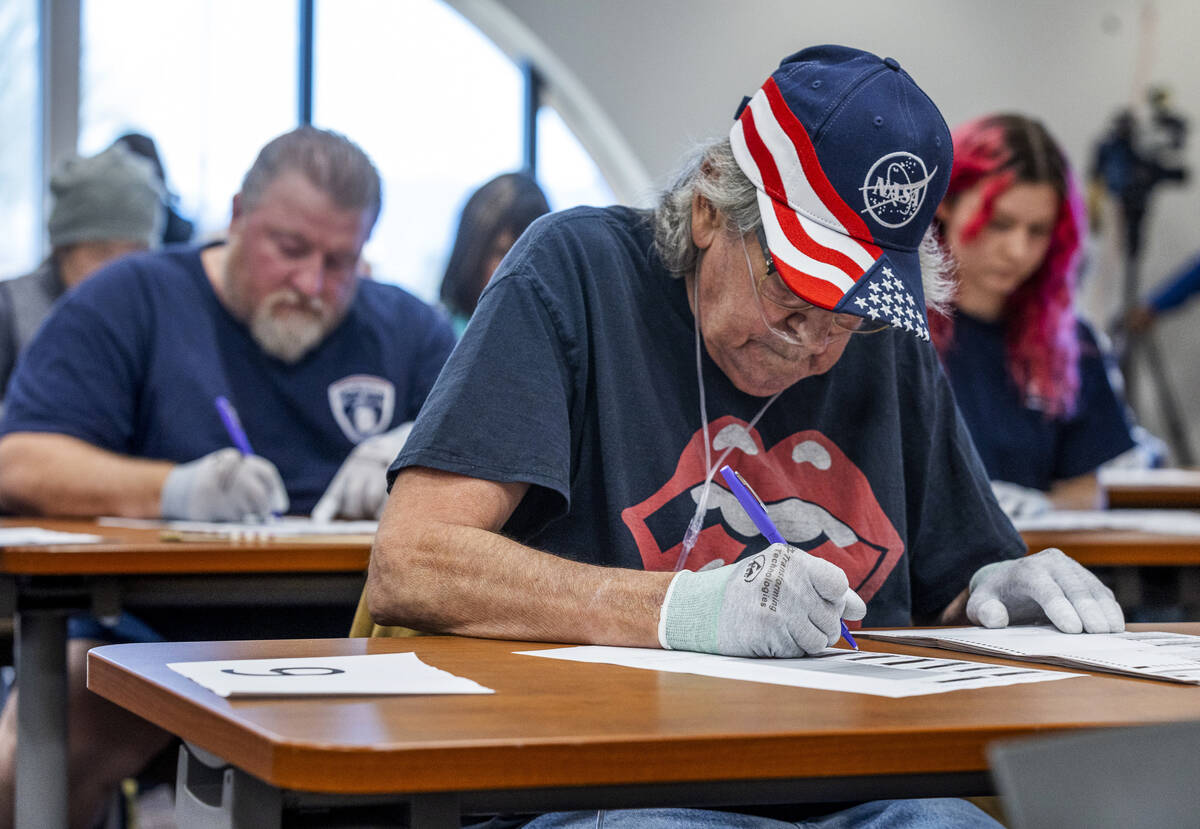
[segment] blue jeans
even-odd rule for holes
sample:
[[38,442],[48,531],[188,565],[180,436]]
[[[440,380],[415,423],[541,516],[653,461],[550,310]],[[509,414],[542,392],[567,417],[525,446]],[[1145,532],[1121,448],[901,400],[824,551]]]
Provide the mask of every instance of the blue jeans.
[[872,801],[808,821],[789,823],[767,818],[720,811],[677,808],[548,813],[533,820],[525,829],[792,829],[796,827],[809,829],[1003,829],[1000,824],[968,801],[951,798],[928,798]]

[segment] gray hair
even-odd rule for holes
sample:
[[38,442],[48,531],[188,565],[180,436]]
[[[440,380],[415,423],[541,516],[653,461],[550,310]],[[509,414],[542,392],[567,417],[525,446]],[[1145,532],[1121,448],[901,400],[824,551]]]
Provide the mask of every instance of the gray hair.
[[692,239],[692,203],[695,195],[703,196],[725,219],[727,229],[733,232],[748,232],[761,224],[755,187],[741,170],[734,157],[730,142],[727,138],[696,146],[676,172],[673,182],[661,196],[654,215],[655,241],[661,259],[671,273],[678,277],[691,272],[696,266],[699,252]]
[[242,183],[241,198],[245,210],[253,210],[270,184],[282,173],[289,170],[300,172],[316,187],[326,194],[341,208],[368,211],[373,225],[380,212],[382,187],[378,172],[370,159],[362,149],[340,133],[308,126],[301,126],[272,140],[262,148]]
[[[729,139],[724,138],[696,146],[675,174],[672,184],[662,193],[654,214],[655,243],[661,260],[674,276],[679,277],[691,272],[698,262],[698,251],[692,239],[691,215],[693,197],[703,196],[724,217],[727,230],[744,234],[761,226],[756,187],[743,172],[735,159]],[[933,229],[928,228],[918,250],[926,303],[932,309],[943,310],[953,295],[952,262],[938,241]]]

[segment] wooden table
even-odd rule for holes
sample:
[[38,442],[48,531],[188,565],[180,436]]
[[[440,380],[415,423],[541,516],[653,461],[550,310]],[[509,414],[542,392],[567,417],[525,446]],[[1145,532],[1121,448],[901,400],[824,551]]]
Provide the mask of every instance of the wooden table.
[[1022,536],[1031,552],[1055,546],[1085,566],[1200,566],[1200,536],[1171,535],[1122,530],[1040,530],[1021,532]]
[[1129,508],[1152,509],[1169,508],[1200,509],[1200,486],[1184,486],[1144,484],[1140,485],[1112,485],[1104,487],[1109,508]]
[[1050,547],[1056,547],[1088,568],[1111,568],[1103,578],[1115,592],[1118,601],[1127,611],[1142,606],[1146,602],[1140,567],[1175,568],[1173,604],[1177,604],[1186,619],[1200,619],[1200,536],[1173,535],[1123,530],[1072,530],[1050,531],[1040,530],[1021,533],[1031,553]]
[[1106,470],[1101,472],[1100,481],[1110,508],[1138,508],[1149,509],[1172,508],[1200,509],[1200,469],[1169,469],[1120,470]]
[[116,615],[125,604],[151,603],[172,606],[294,602],[298,595],[309,601],[353,602],[361,589],[371,541],[365,537],[321,539],[166,541],[161,530],[102,527],[92,520],[10,519],[0,520],[0,526],[38,526],[46,529],[102,535],[104,543],[0,548],[0,605],[16,615],[17,667],[22,703],[19,710],[16,782],[16,827],[67,827],[66,619],[73,611],[90,610],[99,615]]
[[[88,688],[182,737],[226,787],[240,780],[245,822],[226,825],[279,827],[281,811],[309,804],[353,803],[391,794],[409,802],[414,827],[457,827],[460,813],[683,805],[819,802],[887,797],[983,794],[990,791],[985,748],[994,740],[1086,728],[1200,719],[1200,687],[1108,675],[895,699],[519,656],[512,652],[551,645],[445,637],[423,637],[403,640],[308,640],[112,645],[90,651]],[[496,689],[494,695],[225,700],[164,666],[171,661],[344,655],[412,650],[425,662]],[[947,656],[947,652],[862,640],[864,649]],[[181,753],[181,781],[187,785],[195,759]],[[1153,626],[1200,634],[1200,624]]]

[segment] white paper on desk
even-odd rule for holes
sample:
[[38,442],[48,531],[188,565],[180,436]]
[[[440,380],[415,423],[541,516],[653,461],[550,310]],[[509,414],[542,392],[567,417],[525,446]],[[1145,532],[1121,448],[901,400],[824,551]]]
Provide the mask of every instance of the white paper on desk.
[[833,691],[867,694],[894,698],[978,688],[1063,679],[1083,675],[1071,673],[986,664],[957,659],[929,658],[828,648],[814,655],[791,659],[747,658],[654,649],[598,646],[580,646],[519,652],[525,655],[584,662],[611,664],[634,668],[673,672]]
[[1200,469],[1164,468],[1131,468],[1115,467],[1111,468],[1101,467],[1098,471],[1098,477],[1102,486],[1109,487],[1125,486],[1130,487],[1144,486],[1189,488],[1200,487]]
[[295,695],[491,694],[495,692],[471,680],[428,665],[411,652],[343,656],[204,661],[168,663],[168,667],[223,697]]
[[1200,535],[1200,512],[1174,509],[1154,510],[1054,510],[1036,516],[1014,519],[1012,523],[1018,531],[1125,530],[1168,535]]
[[302,516],[284,516],[270,521],[250,523],[189,521],[181,520],[131,519],[116,517],[100,517],[97,522],[102,526],[139,529],[155,529],[209,534],[229,538],[266,538],[306,536],[375,534],[379,522],[371,520],[317,522]]
[[916,645],[999,656],[1014,659],[1075,667],[1192,684],[1200,684],[1200,636],[1169,632],[1131,631],[1109,634],[1067,634],[1048,626],[1016,626],[996,629],[968,627],[915,630],[910,629],[862,631],[859,635],[865,638],[894,641]]
[[53,531],[37,527],[2,527],[0,531],[0,547],[33,546],[98,543],[104,540],[100,535]]

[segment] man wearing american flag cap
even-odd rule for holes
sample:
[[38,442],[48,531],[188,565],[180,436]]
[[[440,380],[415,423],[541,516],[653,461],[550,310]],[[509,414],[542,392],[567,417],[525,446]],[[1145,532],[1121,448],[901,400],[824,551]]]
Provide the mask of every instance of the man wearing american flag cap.
[[[947,299],[936,245],[927,232],[952,167],[951,136],[937,108],[895,60],[840,46],[820,46],[789,56],[738,112],[729,136],[700,148],[653,210],[579,208],[538,219],[506,256],[390,472],[394,486],[376,540],[365,598],[375,622],[464,635],[682,649],[734,655],[792,657],[818,652],[839,641],[842,619],[857,627],[974,621],[991,627],[1048,620],[1069,633],[1121,631],[1124,619],[1109,590],[1058,550],[1030,555],[997,504],[929,341],[925,306]],[[819,819],[816,826],[996,826],[990,818],[961,800],[871,802]],[[774,826],[743,815],[680,810],[605,813],[607,826]],[[716,471],[727,463],[751,484],[786,543],[767,544]],[[595,813],[541,816],[534,827],[597,825]]]

